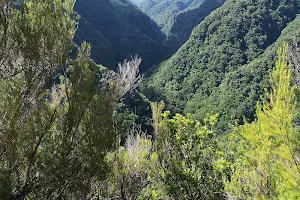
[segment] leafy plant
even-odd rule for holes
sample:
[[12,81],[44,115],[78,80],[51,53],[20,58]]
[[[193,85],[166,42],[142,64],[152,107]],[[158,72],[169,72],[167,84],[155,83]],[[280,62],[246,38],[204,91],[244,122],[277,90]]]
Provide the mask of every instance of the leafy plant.
[[295,108],[296,104],[294,90],[295,88],[291,86],[291,72],[288,68],[287,59],[287,44],[285,43],[278,51],[278,58],[276,63],[276,67],[271,76],[271,91],[262,104],[258,104],[256,112],[258,118],[255,122],[241,126],[238,132],[242,137],[242,141],[240,144],[242,148],[240,157],[236,159],[235,166],[232,177],[226,185],[226,191],[235,198],[244,199],[252,198],[257,199],[295,199],[299,198],[300,179],[299,154],[297,147],[297,133],[294,128],[293,121],[295,114]]

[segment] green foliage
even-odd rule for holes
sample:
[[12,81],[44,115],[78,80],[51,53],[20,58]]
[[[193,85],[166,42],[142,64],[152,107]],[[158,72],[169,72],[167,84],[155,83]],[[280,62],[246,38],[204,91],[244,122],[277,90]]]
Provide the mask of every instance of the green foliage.
[[176,14],[174,17],[173,23],[168,32],[168,37],[165,43],[168,47],[169,55],[171,55],[177,51],[189,38],[191,34],[193,29],[198,25],[213,11],[219,7],[222,6],[225,1],[223,0],[207,0],[203,1],[199,1],[201,2],[193,1],[192,4],[194,6],[190,6]]
[[[211,106],[210,108],[213,109],[218,106],[222,108],[222,114],[220,118],[221,123],[218,127],[226,127],[229,121],[230,122],[235,125],[234,119],[239,119],[236,121],[240,124],[244,123],[244,117],[249,122],[253,120],[255,116],[256,106],[257,101],[261,101],[260,96],[265,95],[265,88],[270,88],[269,79],[269,75],[275,65],[275,61],[277,56],[277,50],[283,42],[288,42],[299,41],[299,36],[300,18],[298,17],[290,23],[289,23],[287,27],[282,31],[280,36],[275,43],[268,47],[263,54],[248,64],[242,66],[236,70],[227,74],[221,84],[207,100]],[[196,112],[196,116],[201,116],[202,109]]]
[[142,57],[143,61],[141,67],[142,71],[146,71],[150,67],[165,58],[165,48],[162,44],[165,37],[156,24],[146,15],[139,10],[127,0],[109,0],[93,1],[77,0],[75,7],[75,11],[81,15],[81,21],[79,25],[79,30],[76,35],[75,41],[80,44],[83,40],[92,44],[92,57],[97,63],[102,64],[111,69],[116,70],[117,64],[125,59],[130,59],[130,57],[137,54]]
[[287,45],[286,43],[278,50],[278,58],[276,63],[276,67],[271,76],[271,91],[267,99],[264,99],[262,105],[258,105],[256,110],[257,118],[255,122],[242,126],[238,131],[242,138],[241,145],[241,156],[237,158],[234,167],[233,174],[230,180],[226,185],[226,191],[235,198],[242,199],[296,199],[300,198],[300,183],[299,152],[297,148],[298,142],[297,138],[299,133],[295,131],[293,121],[295,114],[295,106],[296,104],[294,91],[295,87],[291,87],[291,72],[288,68],[287,63]]
[[[176,113],[171,119],[169,110],[163,113],[165,102],[152,103],[141,93],[135,90],[142,76],[138,74],[139,58],[124,62],[116,73],[90,60],[91,46],[85,41],[77,48],[78,52],[74,55],[74,36],[79,18],[73,10],[75,0],[34,0],[24,1],[0,0],[0,199],[210,199],[223,199],[227,197],[241,199],[300,199],[300,164],[298,112],[296,102],[299,98],[299,88],[291,86],[292,74],[287,65],[287,44],[279,49],[277,63],[268,83],[269,72],[274,65],[275,51],[283,41],[299,42],[300,17],[296,17],[300,5],[300,1],[268,0],[251,1],[241,0],[229,0],[209,16],[196,28],[188,42],[169,60],[162,64],[148,80],[149,85],[144,91],[158,100],[165,99],[167,107],[173,112],[190,113],[185,116]],[[145,63],[151,63],[163,54],[161,48],[162,37],[153,23],[126,0],[85,1],[77,1],[77,8],[83,16],[81,29],[76,42],[88,37],[96,44],[96,54],[101,56],[104,62],[115,63],[117,57],[122,59],[137,50],[149,55]],[[204,16],[224,2],[208,0],[195,10],[175,15],[202,21]],[[189,9],[200,4],[203,0],[174,2],[179,10]],[[228,123],[236,121],[245,125],[236,128],[234,134],[222,134]],[[270,92],[258,103],[258,97],[269,88]],[[193,25],[176,18],[190,29]],[[258,119],[250,125],[247,121],[254,120],[254,113]],[[221,115],[204,115],[218,111]],[[172,6],[174,1],[168,1],[166,5]],[[117,26],[109,26],[110,21]],[[131,44],[142,43],[138,47]],[[205,119],[200,122],[194,118]],[[146,134],[152,134],[152,139]],[[142,130],[153,131],[147,133]]]
[[168,48],[168,52],[167,55],[170,56],[174,53],[187,41],[190,36],[193,29],[195,27],[203,21],[205,17],[209,15],[213,11],[224,3],[224,0],[172,0],[130,0],[133,2],[144,12],[150,16],[160,27],[167,36],[167,38],[164,42]]
[[117,106],[116,111],[115,118],[116,128],[121,137],[121,145],[123,145],[128,135],[128,130],[130,130],[136,126],[141,126],[141,128],[148,136],[153,135],[152,130],[153,130],[152,126],[151,117],[151,108],[149,100],[141,93],[135,91],[125,95],[124,97],[120,99],[120,101]]
[[205,1],[203,0],[180,0],[182,1],[176,0],[141,0],[140,2],[136,3],[139,8],[144,12],[148,14],[161,28],[168,36],[169,34],[172,26],[176,20],[176,15],[180,12],[193,9],[198,7]]
[[[152,102],[151,104],[152,116],[154,131],[154,135],[157,135],[159,130],[159,124],[160,124],[162,119],[161,114],[163,110],[165,107],[165,105],[163,101],[161,102]],[[156,138],[154,137],[153,139],[155,140]]]
[[117,137],[114,131],[112,117],[116,102],[116,88],[100,84],[96,75],[99,69],[96,65],[92,65],[89,57],[91,48],[86,42],[81,45],[75,59],[70,59],[69,55],[74,46],[72,41],[75,33],[78,17],[73,11],[74,1],[49,0],[41,1],[37,0],[25,1],[21,3],[19,9],[11,8],[12,1],[0,1],[2,13],[7,14],[5,20],[0,21],[1,39],[0,94],[1,98],[0,105],[0,193],[2,199],[73,199],[84,199],[90,196],[92,180],[104,180],[109,169],[105,161],[106,153],[114,148]]
[[112,153],[107,156],[108,165],[112,167],[112,171],[108,179],[97,185],[96,191],[102,198],[133,199],[225,199],[223,188],[222,175],[229,173],[229,164],[220,150],[217,143],[216,137],[213,131],[213,127],[217,120],[218,115],[208,115],[204,121],[204,125],[178,114],[172,119],[168,119],[170,112],[161,113],[163,107],[163,103],[152,103],[155,134],[155,140],[146,139],[140,129],[131,128],[129,134],[123,147]]
[[164,112],[162,121],[159,124],[159,126],[155,146],[155,150],[157,155],[156,168],[158,170],[157,175],[158,179],[162,182],[168,195],[174,199],[224,199],[222,178],[221,178],[223,169],[226,164],[221,152],[218,148],[215,135],[213,131],[213,127],[216,122],[217,115],[208,116],[204,121],[204,125],[178,114],[172,119],[168,119],[169,112]]
[[[236,0],[238,1],[229,0],[222,6],[204,19],[202,23],[195,28],[188,42],[183,45],[179,51],[168,60],[162,63],[157,69],[153,70],[145,82],[143,92],[152,100],[157,101],[164,100],[172,114],[179,113],[192,113],[193,118],[200,119],[205,118],[205,113],[216,112],[220,114],[220,120],[217,126],[221,134],[228,129],[228,124],[243,123],[244,115],[247,121],[252,121],[255,117],[255,107],[260,95],[264,93],[264,88],[268,87],[268,78],[271,67],[273,66],[276,49],[271,45],[278,46],[279,43],[275,43],[283,30],[280,40],[286,41],[290,40],[299,31],[299,18],[295,19],[296,15],[299,11],[300,1],[280,1],[266,0],[254,1]],[[283,31],[290,21],[294,21],[286,28],[289,30]],[[269,47],[265,54],[262,53]]]
[[140,131],[136,131],[138,132],[131,133],[127,138],[125,145],[107,156],[107,160],[108,164],[112,167],[112,173],[107,181],[107,185],[102,195],[103,197],[112,198],[112,197],[120,199],[136,199],[143,194],[147,187],[150,183],[148,179],[148,167],[151,160],[147,159],[150,153],[151,145],[152,147],[151,141],[145,138]]

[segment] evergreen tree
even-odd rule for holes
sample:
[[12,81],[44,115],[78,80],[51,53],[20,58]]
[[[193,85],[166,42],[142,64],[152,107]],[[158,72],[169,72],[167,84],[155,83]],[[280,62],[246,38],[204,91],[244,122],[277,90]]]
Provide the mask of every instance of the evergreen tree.
[[234,170],[231,179],[226,185],[226,190],[231,197],[238,199],[300,199],[300,170],[299,153],[296,148],[298,143],[296,139],[299,133],[295,131],[293,124],[296,104],[294,90],[295,88],[291,86],[291,72],[288,68],[287,53],[287,44],[284,44],[278,51],[278,58],[276,64],[276,68],[273,72],[270,80],[272,87],[271,92],[263,102],[262,105],[258,104],[256,112],[257,118],[255,122],[242,126],[238,131],[242,137],[241,148],[241,155],[234,164]]
[[[105,160],[107,152],[114,149],[117,139],[113,121],[113,113],[117,102],[121,95],[125,93],[131,82],[123,77],[128,77],[122,72],[111,77],[103,77],[98,66],[91,62],[90,57],[91,47],[85,42],[79,47],[77,55],[74,59],[69,57],[74,47],[73,40],[77,25],[78,17],[73,10],[75,0],[37,0],[23,1],[17,4],[10,0],[1,0],[0,35],[1,40],[0,53],[0,145],[0,198],[5,199],[22,199],[26,198],[35,199],[84,199],[93,197],[92,189],[97,182],[106,179],[109,169]],[[123,82],[126,88],[122,88]]]

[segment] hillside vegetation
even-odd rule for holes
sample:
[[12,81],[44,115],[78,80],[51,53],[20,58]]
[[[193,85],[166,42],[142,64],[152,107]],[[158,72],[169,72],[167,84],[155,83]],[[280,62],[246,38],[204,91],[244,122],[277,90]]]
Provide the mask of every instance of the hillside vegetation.
[[138,6],[142,11],[146,13],[162,28],[163,32],[164,32],[168,35],[172,26],[175,21],[175,17],[178,13],[182,11],[196,8],[200,6],[205,0],[141,0],[136,2]]
[[132,0],[140,9],[148,15],[158,24],[161,29],[167,36],[165,43],[168,47],[168,55],[172,55],[174,53],[187,41],[190,36],[193,29],[195,27],[207,16],[214,10],[222,5],[226,1],[224,0],[175,0],[177,1],[171,0]]
[[88,1],[82,0],[77,0],[75,6],[74,10],[81,15],[81,18],[78,31],[75,37],[75,41],[78,43],[86,41],[92,44],[92,59],[96,62],[104,65],[111,69],[116,69],[118,63],[127,58],[127,59],[137,54],[143,58],[142,69],[144,71],[164,58],[165,52],[165,48],[162,44],[165,37],[154,21],[152,21],[149,17],[139,10],[127,0],[92,0]]
[[[105,51],[98,55],[108,62],[114,62],[116,44],[128,40],[120,36],[120,32],[136,37],[125,44],[134,46],[145,37],[149,41],[161,41],[159,34],[151,39],[137,31],[136,26],[148,33],[149,18],[140,12],[139,18],[146,21],[140,22],[134,17],[131,25],[125,21],[137,8],[125,0],[77,1],[77,10],[93,10],[83,14],[81,18],[74,10],[75,0],[26,0],[22,1],[0,0],[0,199],[9,200],[71,199],[160,200],[205,200],[258,199],[268,200],[283,199],[300,200],[300,45],[300,0],[230,0],[206,17],[194,31],[188,42],[171,58],[152,70],[144,83],[143,90],[152,100],[148,99],[139,88],[144,76],[140,72],[141,57],[135,56],[120,63],[115,71],[96,63],[91,57],[91,44],[74,39],[79,24],[81,28],[77,34],[96,41],[98,51]],[[133,35],[125,30],[128,25]],[[99,31],[102,24],[107,29]],[[122,19],[112,18],[120,15]],[[104,24],[106,18],[110,24]],[[103,10],[118,12],[108,13]],[[234,124],[229,129],[227,124]],[[118,20],[124,20],[124,25]]]
[[[253,120],[256,101],[266,85],[269,70],[272,65],[266,64],[260,67],[259,61],[270,60],[268,57],[271,53],[267,53],[258,60],[254,60],[262,55],[267,48],[276,41],[281,34],[281,31],[287,26],[289,22],[293,21],[299,12],[300,1],[289,1],[291,2],[268,0],[250,1],[240,0],[236,1],[232,0],[228,0],[222,7],[218,9],[206,18],[201,24],[196,27],[187,43],[183,45],[177,53],[158,67],[149,78],[145,84],[146,88],[144,91],[150,99],[155,100],[163,99],[167,102],[168,108],[175,113],[191,113],[198,118],[202,118],[208,112],[218,112],[221,116],[220,127],[225,128],[228,123],[233,123],[237,119],[241,124],[244,115],[249,120]],[[297,28],[290,28],[287,34],[284,31],[282,37],[289,38],[298,30],[298,23],[295,22],[289,25]],[[237,81],[238,87],[232,85]],[[256,63],[254,68],[252,63]],[[242,85],[241,79],[245,85]]]
[[165,41],[166,46],[168,46],[169,55],[171,55],[177,51],[189,38],[191,34],[193,29],[198,25],[213,11],[219,7],[222,6],[225,1],[226,0],[205,0],[204,2],[200,4],[200,2],[197,4],[195,1],[193,5],[198,5],[198,6],[194,6],[191,8],[186,9],[180,12],[174,16],[174,22],[173,22],[169,32],[168,37]]

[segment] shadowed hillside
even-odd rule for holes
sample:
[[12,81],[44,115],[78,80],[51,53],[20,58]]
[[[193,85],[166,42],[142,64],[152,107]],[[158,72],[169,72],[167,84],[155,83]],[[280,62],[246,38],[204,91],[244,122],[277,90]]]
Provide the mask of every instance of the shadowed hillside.
[[81,15],[81,19],[75,41],[79,43],[84,40],[90,42],[92,46],[92,57],[97,63],[105,65],[111,69],[115,69],[118,62],[137,54],[143,57],[142,70],[145,70],[158,62],[164,58],[165,48],[162,44],[165,37],[156,24],[147,16],[140,11],[127,0],[91,0],[87,1],[83,0],[78,0],[75,6],[75,10]]

